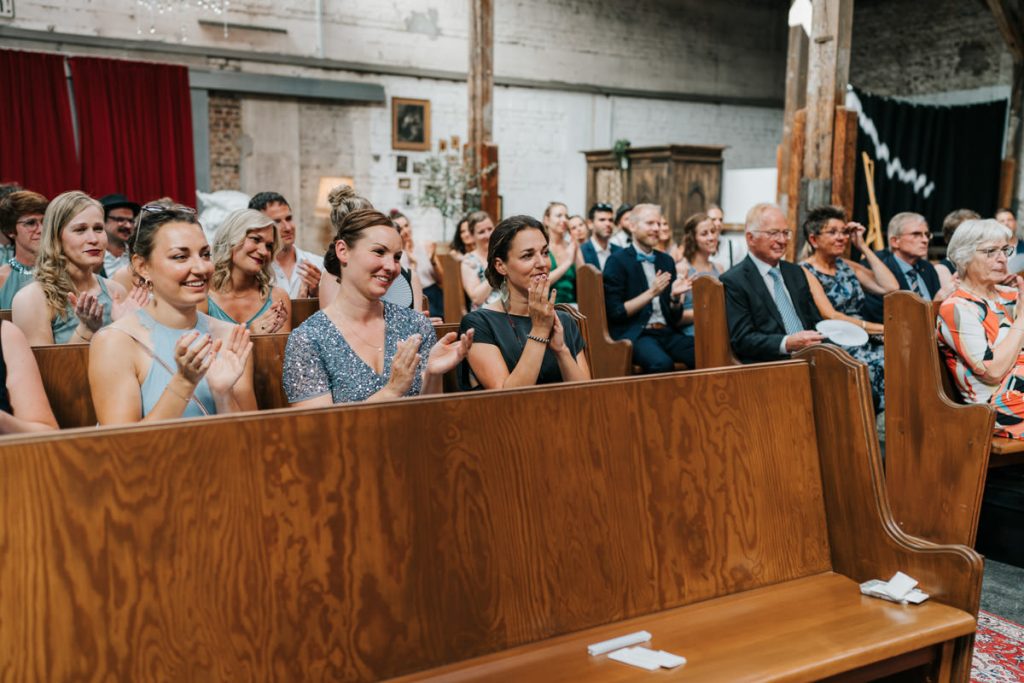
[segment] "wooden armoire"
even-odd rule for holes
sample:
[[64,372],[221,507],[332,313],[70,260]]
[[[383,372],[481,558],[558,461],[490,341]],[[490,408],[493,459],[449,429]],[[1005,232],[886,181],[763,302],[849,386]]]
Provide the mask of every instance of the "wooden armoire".
[[631,148],[627,149],[628,169],[622,169],[620,161],[610,149],[584,152],[587,162],[587,208],[598,202],[607,202],[617,206],[623,202],[632,204],[653,203],[660,205],[672,228],[676,242],[680,240],[683,223],[688,216],[706,209],[709,203],[720,204],[722,179],[722,146],[677,145]]

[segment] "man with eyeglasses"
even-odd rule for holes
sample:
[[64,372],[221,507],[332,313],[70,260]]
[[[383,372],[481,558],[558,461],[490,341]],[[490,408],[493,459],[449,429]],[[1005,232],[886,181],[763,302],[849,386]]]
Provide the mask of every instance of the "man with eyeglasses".
[[[926,219],[921,214],[910,212],[902,212],[893,216],[888,225],[889,250],[877,250],[876,254],[895,276],[899,284],[901,290],[911,291],[928,301],[941,301],[949,293],[942,290],[939,276],[935,268],[928,260],[928,249],[931,236]],[[865,291],[865,318],[870,322],[883,323],[883,297]]]
[[596,203],[588,210],[588,223],[591,230],[591,237],[581,245],[580,250],[585,262],[594,266],[603,271],[609,256],[623,248],[609,241],[614,228],[613,213],[613,207],[607,203]]
[[107,235],[107,250],[104,256],[104,264],[101,272],[105,277],[110,278],[119,270],[127,265],[130,259],[126,244],[134,230],[136,218],[141,208],[138,204],[129,200],[125,195],[116,193],[107,195],[101,198],[100,202],[103,207],[105,216],[105,231]]
[[814,329],[821,317],[814,303],[803,268],[783,260],[792,232],[781,209],[774,204],[760,203],[751,208],[747,215],[745,236],[749,252],[746,258],[720,277],[725,290],[730,342],[737,357],[744,363],[780,360],[801,349],[821,342],[825,338]]

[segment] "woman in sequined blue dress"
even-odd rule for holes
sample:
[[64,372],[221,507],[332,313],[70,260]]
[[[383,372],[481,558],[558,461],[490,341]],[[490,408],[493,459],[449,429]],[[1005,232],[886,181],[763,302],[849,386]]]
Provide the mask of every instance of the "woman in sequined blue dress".
[[[874,336],[864,345],[844,349],[852,356],[868,366],[873,396],[877,411],[884,409],[884,364],[883,345],[878,338],[883,332],[883,325],[864,321],[865,290],[881,295],[900,289],[895,276],[864,241],[865,226],[853,222],[847,223],[843,209],[833,206],[825,206],[812,210],[805,221],[803,229],[811,254],[803,263],[812,295],[822,318],[829,320],[843,320],[858,325]],[[867,266],[843,258],[850,241],[865,257]]]
[[[327,307],[314,314],[290,334],[285,353],[283,383],[290,404],[297,407],[315,407],[348,402],[375,401],[440,392],[442,376],[457,365],[465,356],[472,339],[472,332],[459,339],[453,332],[438,340],[431,324],[423,314],[381,300],[399,272],[403,244],[398,231],[390,218],[372,209],[360,209],[347,214],[335,226],[337,234],[325,257],[325,270],[341,279],[338,293]],[[328,201],[336,202],[333,191]]]

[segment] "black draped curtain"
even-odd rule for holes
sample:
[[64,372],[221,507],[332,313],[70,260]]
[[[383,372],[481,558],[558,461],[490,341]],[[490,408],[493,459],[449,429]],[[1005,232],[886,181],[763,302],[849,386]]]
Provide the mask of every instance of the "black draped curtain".
[[913,104],[876,96],[854,89],[853,96],[860,104],[854,218],[867,225],[868,195],[861,153],[866,152],[875,162],[875,188],[884,230],[893,214],[903,211],[913,211],[926,216],[933,234],[941,233],[942,219],[953,209],[970,208],[987,217],[993,216],[997,206],[1006,112],[1006,100],[963,106],[937,106]]

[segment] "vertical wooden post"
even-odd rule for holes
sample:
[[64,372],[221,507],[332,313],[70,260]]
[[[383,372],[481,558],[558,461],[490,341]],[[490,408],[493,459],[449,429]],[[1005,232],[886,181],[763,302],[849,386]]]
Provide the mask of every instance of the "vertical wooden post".
[[492,165],[494,166],[480,182],[482,208],[498,221],[498,171],[497,167],[498,151],[492,141],[493,119],[493,0],[470,0],[469,62],[468,79],[469,117],[467,152],[471,167],[477,174]]
[[852,218],[853,209],[855,177],[857,165],[857,145],[858,123],[857,112],[848,110],[845,106],[836,106],[832,168],[832,204],[840,206],[846,210],[848,217]]
[[1022,96],[1024,96],[1024,63],[1020,60],[1015,58],[1013,69],[1013,84],[1011,92],[1009,117],[1006,138],[1007,142],[1001,169],[999,200],[1000,207],[1008,208],[1016,212],[1015,206],[1018,174],[1020,160]]
[[[790,203],[789,185],[790,169],[794,160],[793,134],[796,112],[805,106],[808,50],[808,38],[801,26],[790,27],[789,35],[786,73],[785,98],[782,141],[779,147],[777,157],[777,202],[783,210],[787,212],[791,203],[795,206],[795,198]],[[797,162],[798,167],[802,165],[802,156]]]
[[[848,84],[853,14],[853,0],[813,0],[812,31],[809,49],[806,108],[807,112],[803,172],[800,193],[800,209],[794,230],[798,228],[807,212],[812,208],[832,201],[833,152],[836,120],[836,107],[843,105]],[[795,248],[798,253],[804,239],[798,230]]]

